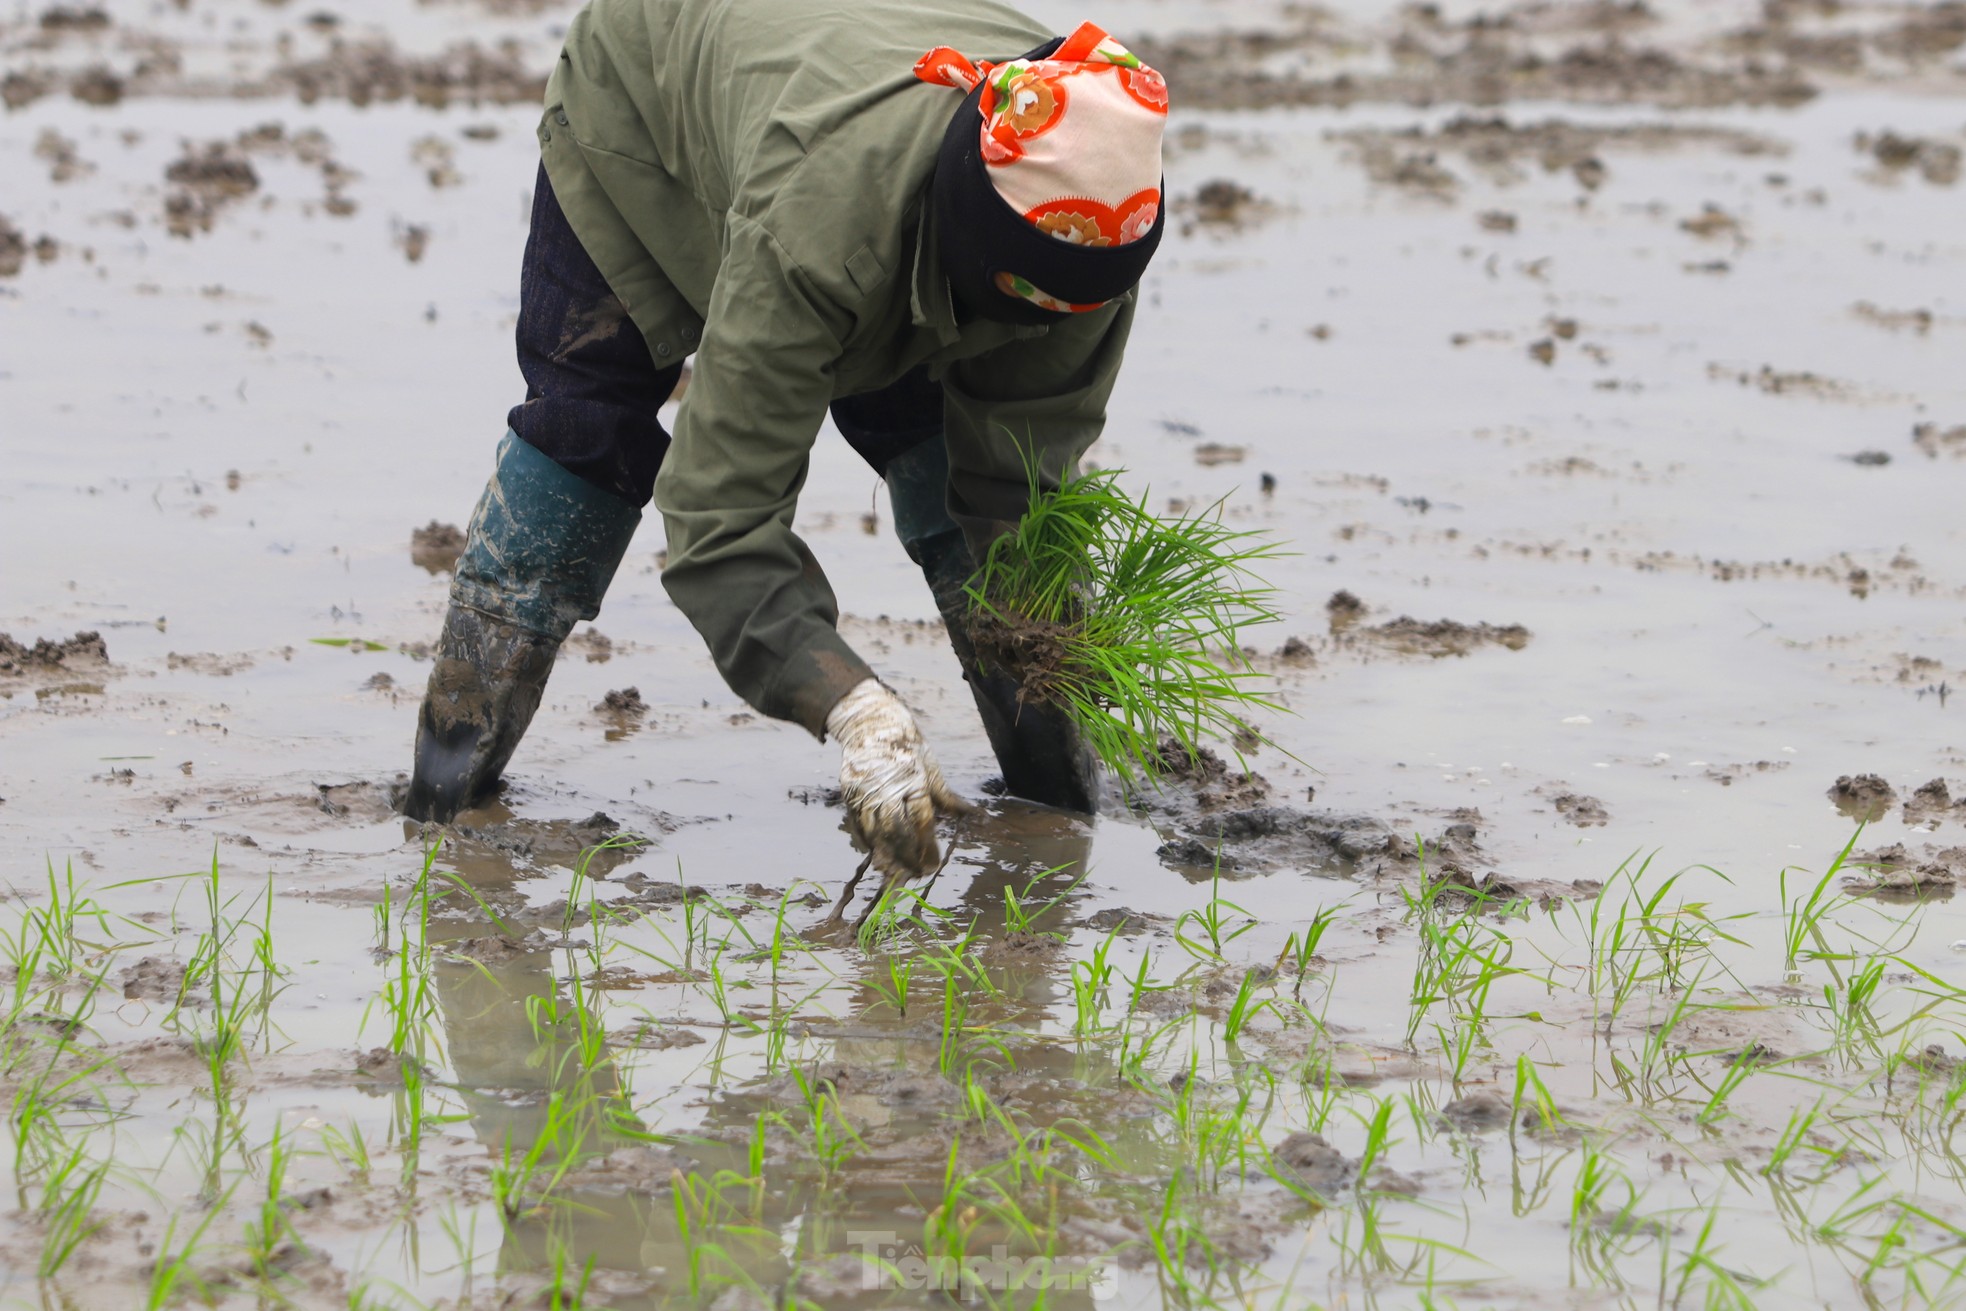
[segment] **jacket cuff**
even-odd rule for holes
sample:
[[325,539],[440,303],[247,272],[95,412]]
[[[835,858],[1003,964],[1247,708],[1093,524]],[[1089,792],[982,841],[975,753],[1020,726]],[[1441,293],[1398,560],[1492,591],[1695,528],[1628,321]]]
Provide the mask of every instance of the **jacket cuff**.
[[830,627],[794,652],[768,687],[758,708],[769,716],[798,723],[822,742],[826,739],[826,719],[833,708],[854,687],[875,673]]

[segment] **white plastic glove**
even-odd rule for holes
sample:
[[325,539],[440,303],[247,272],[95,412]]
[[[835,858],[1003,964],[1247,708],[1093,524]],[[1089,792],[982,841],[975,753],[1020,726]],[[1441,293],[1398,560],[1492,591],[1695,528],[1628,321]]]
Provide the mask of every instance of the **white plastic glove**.
[[935,833],[936,813],[964,813],[971,807],[948,787],[908,708],[886,687],[871,676],[858,684],[827,714],[826,729],[842,746],[841,789],[851,829],[862,839],[884,884],[924,876],[939,867],[940,855]]

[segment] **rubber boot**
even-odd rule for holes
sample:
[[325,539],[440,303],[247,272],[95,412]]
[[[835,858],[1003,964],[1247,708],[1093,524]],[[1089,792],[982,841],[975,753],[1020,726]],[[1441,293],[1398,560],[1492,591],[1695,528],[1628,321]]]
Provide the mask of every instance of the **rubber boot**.
[[452,586],[449,608],[418,723],[414,771],[403,809],[411,819],[444,821],[489,798],[536,710],[560,646],[578,620],[593,618],[640,520],[639,510],[566,470],[508,430],[498,448],[496,467],[475,510]]
[[967,621],[970,605],[965,589],[976,568],[964,536],[946,510],[947,459],[944,443],[934,439],[895,458],[885,470],[898,536],[927,579],[1000,769],[1007,793],[1038,803],[1083,813],[1096,812],[1099,787],[1098,763],[1073,724],[1054,708],[1020,699],[1018,684],[1005,674],[984,669],[969,635]]

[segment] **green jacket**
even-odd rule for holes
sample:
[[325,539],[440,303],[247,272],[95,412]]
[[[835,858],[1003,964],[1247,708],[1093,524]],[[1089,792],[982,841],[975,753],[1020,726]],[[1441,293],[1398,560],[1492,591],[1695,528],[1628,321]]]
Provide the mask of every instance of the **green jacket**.
[[654,492],[670,543],[664,588],[702,635],[728,684],[758,710],[822,734],[827,711],[870,670],[836,633],[837,602],[818,564],[791,527],[814,439],[832,399],[881,389],[924,361],[945,387],[951,511],[977,549],[1022,514],[1029,492],[1021,448],[1036,447],[1045,479],[1058,480],[1099,434],[1133,312],[1132,297],[1048,329],[955,321],[925,195],[937,150],[960,93],[915,79],[914,61],[937,44],[990,60],[1018,56],[1052,34],[995,0],[593,0],[571,23],[538,133],[546,172],[574,231],[647,340],[658,366],[695,354],[693,373]]

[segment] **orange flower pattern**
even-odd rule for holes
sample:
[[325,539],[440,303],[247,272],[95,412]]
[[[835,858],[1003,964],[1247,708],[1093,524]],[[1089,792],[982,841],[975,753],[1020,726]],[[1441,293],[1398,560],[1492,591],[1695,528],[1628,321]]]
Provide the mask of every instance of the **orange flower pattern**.
[[1098,220],[1090,215],[1059,210],[1054,210],[1036,219],[1035,224],[1038,230],[1071,244],[1093,247],[1105,247],[1113,244],[1114,238],[1103,234]]
[[1048,128],[1059,114],[1063,104],[1062,88],[1033,69],[1027,69],[1007,79],[1007,84],[1000,93],[1001,112],[998,119],[1020,136],[1033,135]]
[[1115,208],[1084,197],[1076,197],[1049,202],[1027,212],[1024,216],[1040,231],[1073,244],[1096,247],[1128,244],[1147,235],[1157,222],[1161,197],[1158,188],[1140,191]]
[[[1085,22],[1047,58],[1011,60],[1000,64],[973,62],[947,46],[930,50],[913,70],[921,80],[969,92],[980,86],[979,151],[999,195],[1042,233],[1085,248],[1122,246],[1147,238],[1160,218],[1160,140],[1170,98],[1164,78],[1096,26]],[[1006,291],[1049,309],[1083,311],[1099,306],[1067,304],[1007,272],[998,276]],[[1092,121],[1092,131],[1050,135],[1074,112]]]

